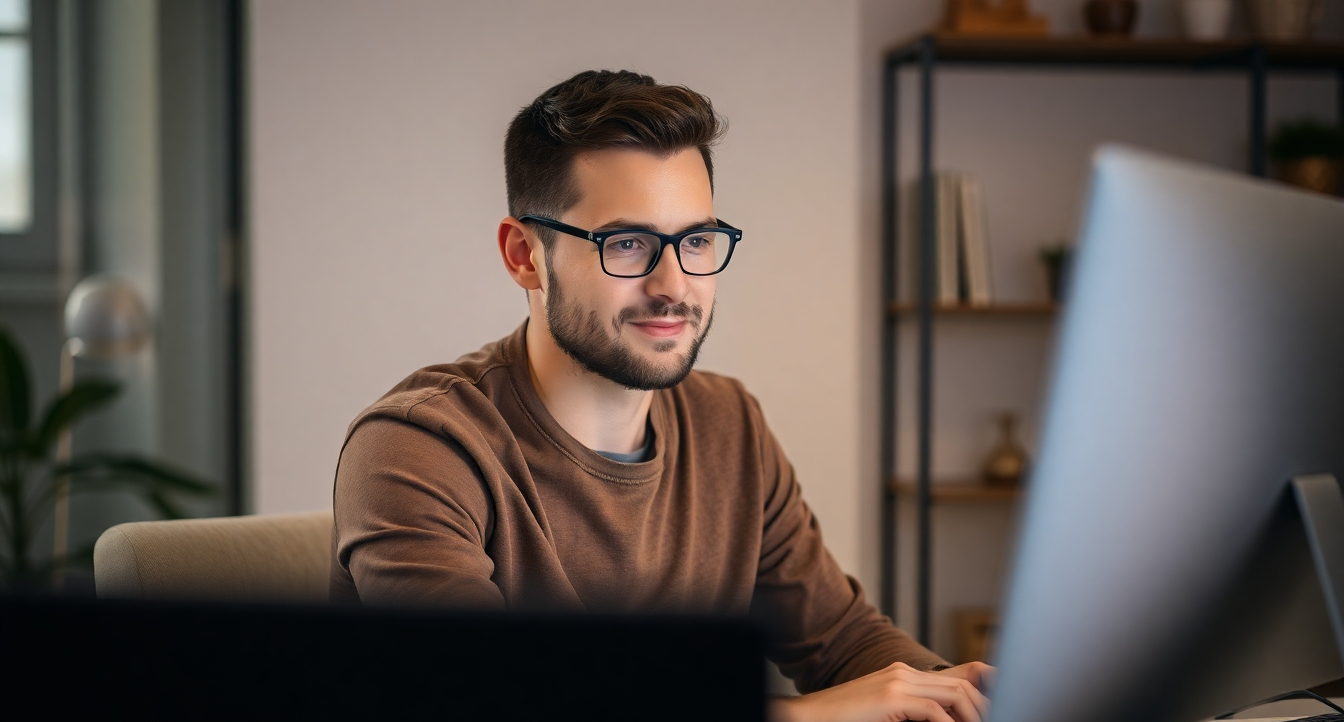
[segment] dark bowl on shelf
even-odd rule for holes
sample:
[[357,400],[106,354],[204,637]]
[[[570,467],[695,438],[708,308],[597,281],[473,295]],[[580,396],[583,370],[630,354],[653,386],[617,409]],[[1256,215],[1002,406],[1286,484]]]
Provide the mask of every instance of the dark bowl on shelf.
[[1138,17],[1139,5],[1138,0],[1088,0],[1083,7],[1084,17],[1088,31],[1093,35],[1104,36],[1129,36],[1133,31]]

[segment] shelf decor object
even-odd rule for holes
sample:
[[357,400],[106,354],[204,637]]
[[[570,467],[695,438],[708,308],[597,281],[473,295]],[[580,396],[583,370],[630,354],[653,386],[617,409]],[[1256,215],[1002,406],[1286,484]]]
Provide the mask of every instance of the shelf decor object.
[[999,415],[997,421],[999,428],[999,440],[995,447],[988,455],[982,467],[982,477],[985,483],[991,486],[1015,488],[1020,486],[1028,467],[1028,456],[1017,440],[1016,431],[1018,420],[1016,414],[1008,411]]
[[[1000,300],[985,306],[938,303],[936,224],[922,223],[917,230],[913,295],[903,294],[897,283],[897,230],[909,209],[900,208],[897,158],[904,152],[897,144],[901,69],[913,68],[918,145],[914,152],[920,188],[915,217],[936,218],[935,132],[934,101],[937,71],[947,67],[1122,70],[1164,70],[1242,75],[1249,85],[1245,110],[1249,173],[1266,176],[1266,83],[1270,73],[1327,74],[1336,79],[1341,113],[1344,117],[1344,44],[1337,42],[1286,43],[1249,40],[1190,40],[1098,37],[1088,38],[1034,37],[1023,31],[974,36],[961,20],[1009,10],[1031,18],[1024,2],[994,4],[985,0],[949,0],[947,19],[941,31],[894,46],[886,52],[882,90],[882,283],[885,312],[881,341],[881,411],[882,567],[881,604],[884,612],[896,619],[897,500],[914,500],[915,636],[926,645],[930,640],[932,601],[931,507],[935,501],[996,499],[1010,502],[1018,490],[993,488],[976,479],[963,484],[934,479],[933,466],[934,323],[996,323],[999,319],[1052,318],[1055,304],[1047,302],[1006,304]],[[900,324],[912,324],[916,330],[909,338],[914,350],[913,478],[897,480],[897,342]]]
[[1340,189],[1341,167],[1344,163],[1344,126],[1333,125],[1310,119],[1306,119],[1279,125],[1269,139],[1269,154],[1273,163],[1274,177],[1295,186],[1328,195],[1339,195]]
[[1231,17],[1233,0],[1182,0],[1181,7],[1182,19],[1186,37],[1192,40],[1207,41],[1224,39],[1227,35]]
[[1319,24],[1323,8],[1321,0],[1247,0],[1248,12],[1251,26],[1258,38],[1270,41],[1283,42],[1299,41],[1309,38]]
[[1129,37],[1133,32],[1138,18],[1140,7],[1137,0],[1088,0],[1083,6],[1083,13],[1086,26],[1090,34],[1098,36]]
[[1045,36],[1049,34],[1049,23],[1047,17],[1031,13],[1027,0],[947,0],[945,16],[940,32],[949,35],[1029,37]]
[[993,658],[1000,627],[999,614],[993,609],[961,609],[956,612],[955,617],[957,644],[957,663],[984,661]]

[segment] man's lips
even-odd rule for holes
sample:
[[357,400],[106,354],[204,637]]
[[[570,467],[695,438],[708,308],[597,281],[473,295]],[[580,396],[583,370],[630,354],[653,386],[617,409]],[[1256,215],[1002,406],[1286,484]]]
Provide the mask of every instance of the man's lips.
[[679,335],[686,324],[686,320],[664,320],[661,319],[638,322],[632,322],[632,324],[647,334],[658,337],[669,337]]

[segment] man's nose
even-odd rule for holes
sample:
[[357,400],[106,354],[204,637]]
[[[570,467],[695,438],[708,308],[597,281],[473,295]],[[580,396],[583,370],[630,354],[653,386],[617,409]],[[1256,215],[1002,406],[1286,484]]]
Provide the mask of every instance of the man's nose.
[[688,289],[687,278],[680,265],[674,249],[668,245],[663,251],[652,272],[646,277],[645,286],[647,294],[653,297],[663,299],[670,303],[679,303],[686,297]]

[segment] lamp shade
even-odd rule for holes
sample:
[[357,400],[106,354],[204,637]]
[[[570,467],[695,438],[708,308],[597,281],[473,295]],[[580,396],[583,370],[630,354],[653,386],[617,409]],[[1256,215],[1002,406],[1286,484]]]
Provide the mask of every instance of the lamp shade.
[[80,341],[78,354],[99,357],[112,357],[134,353],[145,345],[151,336],[148,312],[140,295],[130,283],[115,276],[100,274],[84,279],[75,286],[67,300],[64,315],[66,337]]

